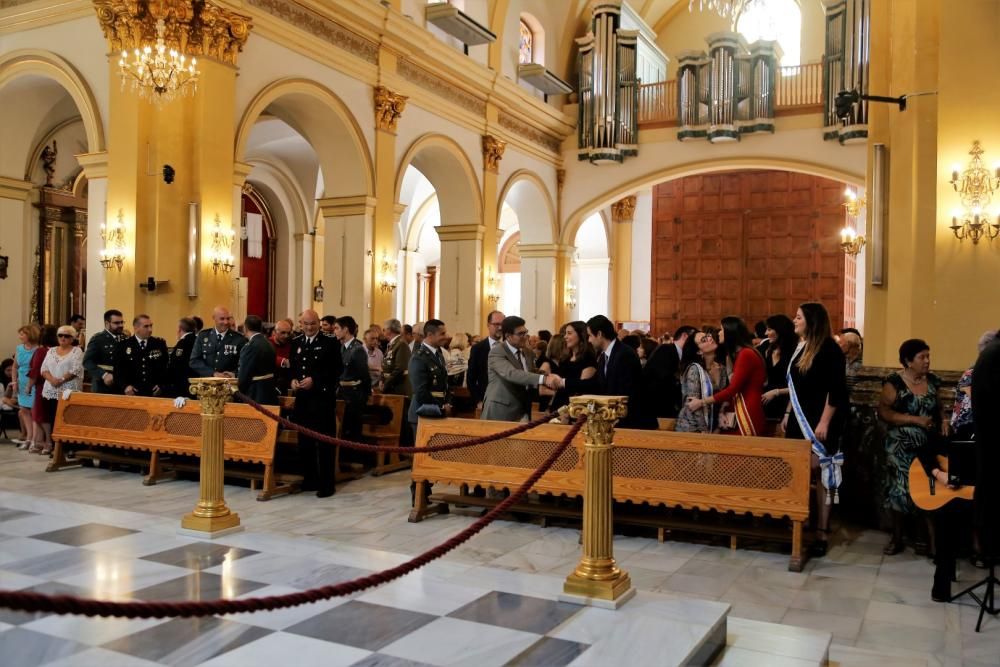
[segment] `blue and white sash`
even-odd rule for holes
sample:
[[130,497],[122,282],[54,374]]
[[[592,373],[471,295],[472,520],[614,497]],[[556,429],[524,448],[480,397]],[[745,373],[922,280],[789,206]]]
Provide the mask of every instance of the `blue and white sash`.
[[842,468],[844,457],[841,451],[831,457],[822,442],[817,438],[814,431],[808,422],[799,401],[793,380],[791,370],[806,343],[800,342],[793,355],[786,371],[786,376],[789,392],[791,408],[802,433],[805,438],[810,441],[812,451],[818,457],[820,465],[820,475],[823,486],[827,489],[827,495],[826,504],[839,503],[839,496],[838,489],[842,482]]
[[[713,395],[713,388],[709,374],[706,371],[699,363],[692,364],[697,368],[701,385],[702,395],[701,397],[703,401]],[[707,404],[702,409],[708,412],[702,412],[707,418],[707,432],[711,433],[714,429],[714,404]]]

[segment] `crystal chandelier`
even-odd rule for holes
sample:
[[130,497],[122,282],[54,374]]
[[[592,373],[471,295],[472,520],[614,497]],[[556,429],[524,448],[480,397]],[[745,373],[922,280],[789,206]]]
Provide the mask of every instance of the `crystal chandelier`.
[[973,157],[967,168],[960,175],[958,166],[953,167],[950,182],[960,197],[962,209],[953,211],[950,228],[959,240],[969,239],[976,245],[982,237],[992,240],[1000,234],[1000,214],[987,212],[994,192],[1000,185],[1000,166],[992,173],[985,167],[982,158],[983,151],[979,141],[974,141],[969,154]]
[[210,239],[211,246],[210,259],[214,274],[222,271],[229,274],[235,267],[235,261],[232,251],[232,245],[236,239],[232,228],[223,229],[222,223],[217,213],[214,220],[214,227]]
[[130,61],[128,52],[123,50],[119,63],[122,86],[131,81],[133,90],[138,92],[141,97],[157,104],[171,102],[175,97],[195,94],[199,74],[196,58],[192,57],[188,62],[186,55],[174,49],[167,49],[165,38],[166,26],[163,18],[156,21],[157,38],[154,46],[147,45],[134,49]]
[[734,26],[738,17],[750,7],[756,4],[758,0],[689,0],[689,12],[695,11],[695,7],[700,11],[713,11],[724,18],[729,18],[732,22]]
[[118,272],[122,270],[125,258],[125,229],[123,209],[120,208],[116,221],[106,224],[101,222],[101,236],[104,246],[100,254],[100,263],[105,270],[116,268]]

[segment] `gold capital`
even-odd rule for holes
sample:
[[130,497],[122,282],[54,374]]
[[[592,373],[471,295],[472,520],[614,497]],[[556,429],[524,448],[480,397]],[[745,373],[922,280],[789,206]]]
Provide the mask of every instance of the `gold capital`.
[[252,18],[207,2],[192,2],[188,0],[93,0],[99,22],[113,52],[130,51],[154,44],[157,37],[157,22],[163,19],[165,45],[189,56],[208,57],[227,64],[236,65],[238,55],[247,41],[252,25]]
[[503,156],[508,143],[492,135],[484,135],[482,138],[482,144],[484,159],[484,170],[497,173],[499,169],[499,163]]
[[637,195],[630,195],[612,204],[612,221],[616,223],[633,222],[637,201]]
[[375,120],[377,129],[395,133],[398,122],[405,108],[408,97],[391,91],[383,86],[377,86],[374,90]]
[[587,415],[587,421],[583,428],[587,445],[608,446],[612,444],[615,422],[627,415],[627,397],[620,397],[589,395],[583,395],[570,398],[569,415],[572,420],[576,420],[582,415]]

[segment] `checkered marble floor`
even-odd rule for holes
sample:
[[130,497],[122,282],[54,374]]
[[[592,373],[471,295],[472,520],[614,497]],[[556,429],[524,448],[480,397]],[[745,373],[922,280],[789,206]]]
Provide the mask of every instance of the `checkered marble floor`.
[[[224,537],[222,555],[201,545],[186,552],[170,551],[197,541],[176,535],[180,516],[192,510],[198,482],[182,480],[145,487],[136,473],[87,468],[45,473],[45,459],[0,442],[0,587],[62,589],[111,598],[136,597],[138,592],[176,598],[259,595],[299,590],[394,566],[455,534],[475,520],[475,515],[460,510],[416,524],[407,523],[410,500],[408,473],[369,477],[338,486],[336,496],[321,500],[304,493],[261,503],[247,487],[226,486],[227,502],[240,515],[247,532]],[[715,665],[781,666],[819,664],[808,637],[832,635],[828,664],[844,667],[994,667],[1000,664],[1000,618],[986,617],[982,633],[974,633],[977,610],[967,598],[945,606],[929,600],[932,563],[908,551],[890,558],[882,555],[886,534],[840,525],[826,558],[810,560],[802,573],[787,572],[787,555],[745,547],[736,550],[710,544],[615,536],[615,556],[629,572],[640,596],[623,608],[623,618],[653,601],[678,600],[684,610],[695,598],[729,604],[727,648]],[[317,640],[334,648],[324,666],[365,660],[393,664],[393,642],[376,650],[322,640],[289,629],[349,601],[391,607],[436,617],[415,632],[429,633],[458,621],[514,633],[525,631],[449,615],[489,594],[504,593],[554,602],[579,554],[579,530],[514,521],[497,521],[468,543],[412,576],[352,598],[268,614],[242,615],[199,622],[205,632],[188,631],[189,641],[173,644],[176,657],[145,657],[105,645],[170,622],[67,619],[0,619],[0,665],[44,663],[32,657],[31,632],[84,645],[61,662],[49,655],[48,661],[63,665],[184,664],[183,650],[207,650],[215,664],[255,664],[255,660],[275,662],[266,648],[283,637],[304,644]],[[547,632],[529,629],[539,643],[543,637],[590,645],[577,664],[595,659],[598,637],[583,630],[592,618],[599,628],[611,624],[606,612],[587,609]],[[663,665],[655,651],[626,637],[611,660],[591,664],[642,664],[639,655]],[[405,654],[408,660],[428,664],[470,664],[418,651]],[[984,575],[963,561],[958,572],[963,585]],[[472,658],[477,667],[512,660],[512,655],[498,650],[495,660]],[[294,656],[298,667],[314,664],[301,646]],[[229,640],[235,647],[218,654],[206,648]],[[421,651],[443,650],[430,639]],[[242,632],[268,632],[252,641]],[[657,627],[648,636],[670,636]],[[98,526],[61,533],[90,523]],[[546,659],[535,664],[562,664]]]
[[[5,667],[154,665],[269,666],[292,659],[297,665],[407,667],[425,665],[540,665],[606,665],[630,654],[629,664],[679,664],[686,660],[702,663],[725,645],[727,604],[696,600],[688,601],[646,592],[619,612],[577,606],[557,601],[559,579],[453,563],[436,563],[403,579],[354,596],[272,612],[195,619],[143,620],[88,618],[0,610],[0,661]],[[236,545],[257,542],[248,532],[213,542],[135,528],[143,516],[92,508],[101,519],[89,521],[79,504],[0,493],[0,587],[117,600],[184,600],[276,595],[356,578],[400,559],[396,555],[364,549],[339,548],[304,539],[260,540],[259,548]]]

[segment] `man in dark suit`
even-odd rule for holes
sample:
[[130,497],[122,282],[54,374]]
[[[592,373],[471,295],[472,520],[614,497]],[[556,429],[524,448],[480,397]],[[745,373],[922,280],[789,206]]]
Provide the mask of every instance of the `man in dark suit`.
[[263,333],[263,323],[260,317],[250,314],[244,321],[244,328],[248,338],[240,353],[237,377],[240,392],[256,402],[267,405],[277,405],[277,395],[275,382],[276,358],[274,348]]
[[[344,412],[340,436],[344,440],[360,441],[362,434],[362,419],[371,391],[371,381],[368,369],[368,357],[363,343],[356,338],[358,325],[352,316],[343,316],[336,319],[333,331],[335,336],[340,343],[342,370],[338,382],[337,398],[344,401]],[[356,460],[357,456],[348,453],[345,458]]]
[[1000,530],[998,520],[1000,513],[1000,485],[997,481],[997,473],[1000,468],[1000,412],[996,409],[1000,402],[1000,337],[984,348],[973,368],[971,394],[977,456],[977,473],[974,500],[975,524],[979,531],[980,549],[983,555],[994,558],[1000,556]]
[[[300,315],[299,322],[302,335],[292,340],[290,364],[292,376],[291,387],[295,395],[295,403],[292,420],[299,425],[328,434],[335,433],[335,393],[336,381],[340,374],[341,361],[336,340],[320,333],[319,315],[314,310],[306,310]],[[332,445],[320,443],[300,433],[298,440],[298,445],[303,475],[303,490],[316,490],[318,498],[332,496],[335,489],[335,451]]]
[[123,339],[124,319],[120,310],[112,309],[104,312],[104,330],[90,337],[84,354],[83,365],[89,375],[91,386],[91,390],[97,393],[105,393],[112,394],[117,392],[114,374],[115,353],[119,342]]
[[168,383],[168,352],[166,343],[163,339],[152,336],[153,323],[148,315],[140,314],[133,319],[134,335],[120,342],[115,352],[114,375],[119,392],[131,396],[160,396]]
[[679,373],[679,365],[683,347],[688,337],[698,330],[694,327],[687,324],[675,330],[673,342],[661,344],[656,348],[643,368],[643,396],[647,403],[646,410],[655,417],[676,418],[681,408],[682,391]]
[[194,376],[200,377],[218,377],[235,378],[238,367],[240,350],[246,343],[246,338],[233,329],[233,318],[229,310],[221,305],[213,310],[214,328],[198,332],[189,363]]
[[191,375],[190,358],[196,338],[196,323],[192,318],[186,317],[179,320],[178,325],[178,339],[170,356],[168,367],[168,381],[169,389],[166,395],[170,397],[182,396],[186,398],[189,394],[189,379]]
[[544,383],[545,376],[536,370],[533,352],[521,349],[528,333],[524,319],[517,316],[507,316],[502,320],[501,331],[503,340],[490,351],[488,357],[488,384],[481,414],[481,419],[509,421],[526,421],[530,420],[532,396],[536,395],[537,387]]
[[570,395],[591,394],[628,397],[628,414],[616,425],[621,428],[656,429],[658,425],[655,415],[649,412],[643,401],[642,366],[637,354],[633,349],[617,340],[613,323],[606,316],[598,315],[587,321],[588,340],[598,353],[598,373],[588,380],[559,380],[558,385],[567,389]]
[[501,326],[505,315],[499,311],[491,311],[487,318],[488,336],[471,347],[467,373],[467,383],[470,393],[476,404],[481,404],[484,400],[488,383],[488,357],[490,350],[501,340]]
[[447,337],[446,325],[441,320],[431,319],[424,324],[424,338],[420,345],[416,346],[409,363],[409,375],[413,392],[407,419],[416,434],[418,419],[422,412],[433,412],[446,417],[449,407],[449,393],[446,364],[440,346]]

